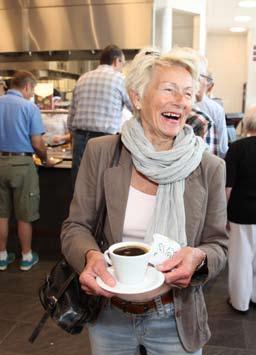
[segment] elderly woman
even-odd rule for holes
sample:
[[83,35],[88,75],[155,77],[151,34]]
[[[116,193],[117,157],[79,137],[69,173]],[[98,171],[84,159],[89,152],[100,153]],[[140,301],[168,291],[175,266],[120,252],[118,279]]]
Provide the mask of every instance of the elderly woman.
[[256,200],[256,164],[255,160],[256,152],[256,105],[247,111],[243,120],[243,125],[245,132],[245,137],[232,143],[225,157],[227,173],[226,190],[228,202],[228,217],[230,233],[229,250],[228,260],[229,266],[229,293],[230,297],[228,301],[231,306],[236,310],[246,313],[249,309],[250,301],[256,303]]
[[[126,86],[134,106],[135,116],[124,124],[121,137],[123,146],[118,167],[108,168],[118,139],[116,136],[101,137],[90,141],[84,154],[68,219],[64,223],[62,234],[62,250],[67,259],[80,274],[80,282],[85,292],[104,296],[107,300],[95,324],[88,325],[91,346],[93,355],[135,354],[139,344],[143,344],[149,354],[202,354],[201,348],[209,339],[210,333],[207,321],[207,313],[202,291],[203,284],[217,275],[225,265],[227,248],[226,223],[225,176],[224,162],[206,151],[204,143],[185,122],[194,100],[198,78],[197,59],[189,51],[177,48],[166,55],[144,50],[135,57],[126,78]],[[107,208],[107,216],[105,226],[105,234],[110,244],[122,241],[136,240],[151,243],[153,233],[160,233],[178,242],[183,247],[171,258],[156,267],[164,274],[165,281],[163,285],[151,291],[133,295],[115,295],[99,287],[95,277],[99,276],[107,285],[114,287],[115,281],[108,271],[107,266],[91,232],[95,216],[103,190],[106,198]]]

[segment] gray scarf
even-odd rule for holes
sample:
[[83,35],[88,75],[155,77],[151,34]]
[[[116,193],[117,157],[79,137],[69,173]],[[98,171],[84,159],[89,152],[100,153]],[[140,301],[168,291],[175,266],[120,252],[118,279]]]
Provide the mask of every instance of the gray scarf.
[[202,138],[195,136],[191,127],[186,124],[174,141],[173,147],[167,151],[155,151],[154,147],[147,139],[144,134],[144,131],[140,123],[136,118],[132,118],[124,123],[122,130],[122,141],[125,146],[131,153],[133,163],[136,169],[150,180],[156,182],[158,186],[155,209],[154,210],[152,219],[146,233],[145,242],[152,243],[154,233],[160,233],[176,241],[182,246],[187,246],[187,240],[185,228],[185,216],[184,199],[185,179],[197,168],[201,161],[203,153],[206,148],[206,146]]

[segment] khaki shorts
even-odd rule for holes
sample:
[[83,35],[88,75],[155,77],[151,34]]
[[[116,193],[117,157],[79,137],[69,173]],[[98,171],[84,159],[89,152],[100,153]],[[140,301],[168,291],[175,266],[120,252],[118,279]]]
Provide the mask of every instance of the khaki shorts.
[[0,156],[0,218],[9,218],[13,209],[16,219],[26,222],[31,222],[37,220],[39,217],[39,200],[40,196],[39,191],[39,180],[36,168],[33,161],[32,157],[28,156],[20,156],[4,157]]

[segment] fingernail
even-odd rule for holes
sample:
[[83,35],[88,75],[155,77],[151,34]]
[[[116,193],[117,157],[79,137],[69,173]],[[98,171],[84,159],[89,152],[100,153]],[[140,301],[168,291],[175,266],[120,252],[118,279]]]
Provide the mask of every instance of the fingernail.
[[114,287],[116,283],[114,279],[113,278],[109,278],[108,281],[109,286]]

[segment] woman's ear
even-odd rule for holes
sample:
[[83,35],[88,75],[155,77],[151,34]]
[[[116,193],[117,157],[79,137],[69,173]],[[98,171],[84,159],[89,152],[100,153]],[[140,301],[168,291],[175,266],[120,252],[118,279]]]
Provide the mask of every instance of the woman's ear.
[[138,93],[133,90],[131,90],[130,93],[130,98],[134,107],[135,107],[135,109],[139,111],[141,108],[141,99]]

